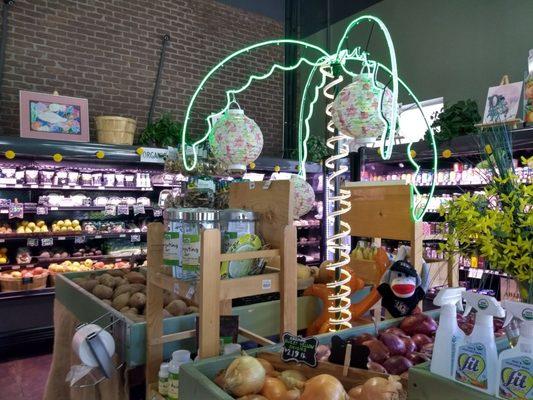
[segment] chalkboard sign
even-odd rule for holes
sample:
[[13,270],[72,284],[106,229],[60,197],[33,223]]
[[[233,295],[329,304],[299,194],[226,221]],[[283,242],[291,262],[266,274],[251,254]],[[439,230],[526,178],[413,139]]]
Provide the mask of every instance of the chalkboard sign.
[[316,350],[319,343],[317,339],[313,337],[305,338],[301,336],[296,336],[286,332],[283,335],[283,344],[281,357],[284,362],[295,361],[299,363],[303,363],[311,367],[316,367],[317,365]]

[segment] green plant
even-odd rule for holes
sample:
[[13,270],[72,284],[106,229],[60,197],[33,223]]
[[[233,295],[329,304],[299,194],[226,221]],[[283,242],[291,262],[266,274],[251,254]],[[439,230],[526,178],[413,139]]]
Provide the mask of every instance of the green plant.
[[[307,161],[320,163],[327,157],[331,155],[331,151],[327,148],[323,140],[317,137],[318,136],[310,135],[307,141]],[[298,149],[294,149],[291,153],[291,158],[298,159]]]
[[170,113],[165,113],[154,123],[148,124],[141,134],[139,140],[140,144],[149,146],[162,147],[168,147],[166,146],[176,147],[180,144],[181,140],[182,125],[174,119]]
[[[481,117],[478,110],[477,104],[474,100],[468,99],[456,103],[450,106],[445,106],[442,111],[436,112],[431,116],[432,122],[431,126],[434,130],[435,134],[435,138],[437,142],[443,142],[451,139],[454,137],[469,134],[475,132],[475,124],[481,121]],[[429,140],[429,132],[426,132],[426,140]]]
[[522,297],[531,302],[533,295],[533,259],[531,251],[533,247],[533,185],[521,183],[513,173],[511,136],[504,125],[479,134],[480,153],[484,156],[484,162],[493,179],[485,188],[482,194],[465,194],[445,204],[439,212],[444,216],[447,228],[446,241],[440,245],[441,251],[451,254],[456,253],[469,255],[476,251],[483,255],[489,263],[491,268],[503,271],[516,279],[520,284]]

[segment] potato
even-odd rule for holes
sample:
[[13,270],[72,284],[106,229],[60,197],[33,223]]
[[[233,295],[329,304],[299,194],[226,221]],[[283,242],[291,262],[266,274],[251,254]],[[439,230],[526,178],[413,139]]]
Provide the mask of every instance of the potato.
[[83,287],[83,286],[87,280],[86,278],[75,278],[71,280],[79,286]]
[[89,292],[93,292],[92,291],[98,283],[99,282],[95,279],[87,279],[82,286],[83,288]]
[[124,284],[128,284],[127,280],[121,277],[115,276],[117,277],[113,277],[114,283],[115,283],[114,287],[117,287]]
[[139,283],[134,283],[130,284],[130,290],[132,294],[135,293],[140,292],[144,294],[146,293],[146,285]]
[[99,283],[108,287],[113,288],[115,287],[115,282],[114,277],[113,277],[107,273],[103,273],[105,274],[100,275],[98,279]]
[[130,283],[137,283],[144,284],[146,283],[146,279],[144,275],[142,273],[136,272],[130,272],[126,274],[125,277]]
[[140,293],[136,293],[132,294],[129,300],[128,304],[130,307],[134,307],[138,309],[138,310],[142,310],[144,308],[146,301],[146,297],[144,294]]
[[168,318],[173,316],[168,310],[164,309],[163,310],[163,318]]
[[122,313],[127,313],[131,308],[128,306],[126,306],[122,308],[119,311]]
[[102,299],[103,302],[111,306],[112,304],[112,302],[108,299]]
[[179,299],[179,298],[175,293],[171,293],[165,290],[163,294],[163,306],[165,307],[173,301]]
[[188,306],[186,310],[186,314],[198,313],[199,312],[199,308],[195,306]]
[[131,293],[131,285],[129,284],[124,284],[115,288],[113,295],[113,299],[114,298],[124,293]]
[[113,308],[117,310],[119,310],[127,306],[130,298],[130,294],[129,292],[125,292],[118,296],[113,299],[112,304]]
[[174,300],[167,306],[164,308],[168,311],[174,316],[179,316],[184,315],[187,309],[187,307],[186,303],[182,300],[177,299],[179,300]]
[[125,271],[118,269],[112,269],[114,270],[109,270],[107,273],[112,276],[117,277],[124,277],[125,275]]
[[107,286],[101,284],[97,284],[92,291],[92,293],[96,296],[101,299],[111,299],[113,295],[113,289]]

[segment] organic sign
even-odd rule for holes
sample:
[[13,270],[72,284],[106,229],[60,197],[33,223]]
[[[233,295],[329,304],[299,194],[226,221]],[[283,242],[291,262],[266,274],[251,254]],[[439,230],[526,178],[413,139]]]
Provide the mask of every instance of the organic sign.
[[317,365],[316,350],[319,342],[316,338],[312,337],[305,338],[301,336],[296,336],[286,332],[283,335],[283,344],[281,357],[284,362],[294,361],[306,364],[311,367],[316,367]]

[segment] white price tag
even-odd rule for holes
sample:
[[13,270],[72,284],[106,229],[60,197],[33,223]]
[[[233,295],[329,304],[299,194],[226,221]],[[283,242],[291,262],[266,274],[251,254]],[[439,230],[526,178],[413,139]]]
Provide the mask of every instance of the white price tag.
[[35,189],[39,187],[37,184],[32,184],[31,183],[30,188]]
[[75,244],[82,244],[86,242],[86,237],[83,235],[78,235],[80,236],[75,236],[74,241]]
[[41,244],[43,247],[46,246],[52,246],[53,244],[53,238],[45,238],[41,239]]
[[48,213],[48,207],[46,206],[37,206],[36,209],[36,214],[39,215],[47,215]]
[[140,242],[140,236],[142,235],[138,234],[132,234],[131,236],[131,240],[132,244],[134,242]]
[[156,217],[161,217],[162,215],[162,209],[158,208],[154,208],[153,211],[153,216]]
[[126,204],[119,204],[117,207],[117,215],[128,215],[129,213],[129,206]]
[[95,235],[94,238],[97,239],[101,239],[102,237],[102,235]]
[[117,215],[117,207],[114,205],[106,205],[105,207],[104,214],[107,216],[113,216]]
[[119,234],[119,238],[125,238],[126,236],[126,234]]
[[268,290],[272,288],[272,281],[269,279],[263,279],[262,282],[262,290]]
[[57,211],[58,209],[58,207],[50,207],[50,210],[53,211]]
[[143,214],[145,213],[145,209],[143,204],[134,204],[133,207],[133,214],[136,215]]
[[7,209],[1,209],[0,212],[0,214],[8,214],[9,212],[9,210]]
[[175,283],[174,286],[173,290],[175,294],[178,294],[179,296],[180,292],[180,288],[179,283]]
[[66,237],[62,236],[56,238],[60,241],[62,241],[66,240]]
[[188,290],[185,296],[188,299],[192,299],[195,293],[196,289],[197,288],[193,285],[191,285]]

